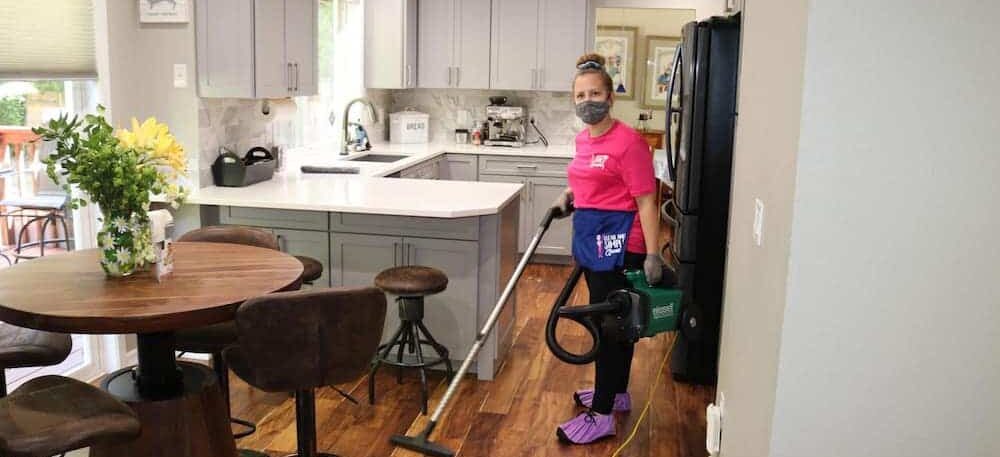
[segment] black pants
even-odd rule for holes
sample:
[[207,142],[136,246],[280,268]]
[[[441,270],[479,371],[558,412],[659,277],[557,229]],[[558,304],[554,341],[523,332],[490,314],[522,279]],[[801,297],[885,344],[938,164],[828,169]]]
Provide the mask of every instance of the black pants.
[[[598,351],[595,362],[596,378],[592,410],[601,414],[611,414],[615,394],[627,392],[631,364],[634,350],[634,344],[620,341],[612,325],[601,325],[602,344]],[[626,288],[628,284],[623,271],[594,272],[584,268],[584,274],[587,282],[591,304],[604,301],[612,291]],[[646,255],[628,252],[625,258],[625,269],[641,269]]]

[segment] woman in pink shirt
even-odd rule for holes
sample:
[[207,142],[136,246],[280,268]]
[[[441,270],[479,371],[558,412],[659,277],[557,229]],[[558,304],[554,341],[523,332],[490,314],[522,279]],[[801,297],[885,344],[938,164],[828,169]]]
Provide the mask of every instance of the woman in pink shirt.
[[[589,53],[578,59],[572,90],[577,115],[588,126],[576,136],[576,154],[568,168],[568,188],[554,204],[564,216],[573,211],[574,230],[573,251],[574,259],[584,270],[591,303],[603,302],[610,292],[628,287],[624,269],[643,269],[649,283],[659,283],[664,263],[658,253],[657,239],[659,220],[655,196],[656,186],[652,160],[648,145],[641,136],[626,124],[609,115],[614,100],[612,80],[605,69],[605,57]],[[566,443],[586,444],[615,434],[615,421],[612,411],[629,411],[631,403],[627,388],[634,343],[620,341],[609,325],[602,329],[602,344],[595,359],[596,377],[595,388],[578,391],[573,395],[576,403],[589,409],[557,428],[557,437]]]

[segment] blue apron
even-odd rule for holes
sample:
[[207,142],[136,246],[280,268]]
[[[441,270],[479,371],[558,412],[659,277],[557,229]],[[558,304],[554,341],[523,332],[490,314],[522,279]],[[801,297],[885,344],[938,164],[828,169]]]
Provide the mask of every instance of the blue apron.
[[625,254],[627,245],[627,238],[634,220],[635,211],[614,211],[578,208],[574,211],[572,252],[577,264],[592,271],[611,271],[619,269],[624,265]]

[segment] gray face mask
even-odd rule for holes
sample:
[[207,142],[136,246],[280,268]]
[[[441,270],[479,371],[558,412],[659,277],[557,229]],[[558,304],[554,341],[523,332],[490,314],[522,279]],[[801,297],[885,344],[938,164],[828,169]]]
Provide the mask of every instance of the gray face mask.
[[607,101],[600,102],[596,101],[585,101],[575,105],[576,115],[585,123],[589,125],[594,125],[600,122],[609,114],[610,108],[610,103]]

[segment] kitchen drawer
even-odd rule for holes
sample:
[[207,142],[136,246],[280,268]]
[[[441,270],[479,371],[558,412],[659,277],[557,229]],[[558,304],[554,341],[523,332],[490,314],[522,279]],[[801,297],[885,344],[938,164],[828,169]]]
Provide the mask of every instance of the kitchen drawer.
[[479,173],[525,176],[535,176],[566,177],[567,173],[566,169],[571,159],[566,158],[544,158],[501,156],[488,156],[484,155],[479,158]]
[[253,208],[229,206],[220,208],[220,223],[225,224],[242,225],[264,227],[327,231],[329,226],[328,213],[324,212],[259,208]]
[[433,218],[402,216],[345,213],[330,213],[330,227],[332,232],[407,236],[464,240],[477,240],[479,236],[479,217],[449,218]]
[[400,178],[417,179],[438,179],[439,175],[439,158],[435,158],[421,163],[400,172]]

